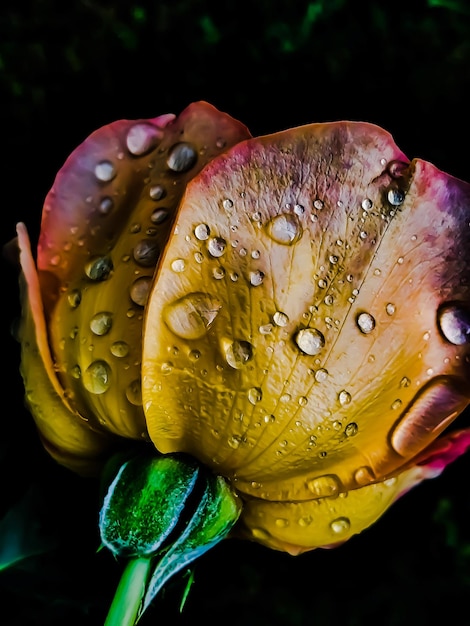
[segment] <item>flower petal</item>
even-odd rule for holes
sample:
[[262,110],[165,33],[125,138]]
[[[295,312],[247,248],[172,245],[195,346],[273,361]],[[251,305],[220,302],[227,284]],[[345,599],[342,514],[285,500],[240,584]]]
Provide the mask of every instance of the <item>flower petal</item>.
[[86,475],[96,473],[101,467],[111,443],[110,437],[91,429],[88,423],[72,410],[56,377],[49,349],[37,274],[31,252],[27,231],[23,224],[18,224],[17,229],[22,273],[21,277],[22,317],[19,335],[21,342],[21,373],[23,377],[26,393],[26,401],[39,429],[44,446],[56,461],[78,473]]
[[232,480],[240,492],[273,501],[302,500],[330,496],[382,480],[430,444],[469,403],[470,372],[467,364],[470,322],[469,270],[470,266],[469,185],[420,160],[408,161],[387,132],[369,123],[339,122],[306,126],[243,142],[212,162],[188,186],[148,304],[144,331],[143,396],[149,434],[160,452],[186,451]]
[[341,494],[337,497],[298,502],[270,502],[257,499],[249,499],[245,502],[239,534],[242,538],[254,540],[271,548],[288,552],[295,555],[320,547],[326,548],[334,547],[361,532],[380,518],[393,502],[424,480],[438,476],[447,464],[468,450],[470,446],[470,430],[454,433],[445,438],[445,444],[435,446],[423,454],[420,463],[389,479]]
[[72,153],[58,174],[45,202],[38,248],[37,264],[55,370],[61,385],[68,391],[70,404],[95,427],[128,438],[137,439],[148,438],[142,407],[140,375],[142,318],[147,296],[155,269],[172,227],[176,208],[188,181],[214,156],[249,135],[244,125],[205,102],[197,102],[186,108],[179,116],[165,115],[149,120],[120,120],[97,130]]

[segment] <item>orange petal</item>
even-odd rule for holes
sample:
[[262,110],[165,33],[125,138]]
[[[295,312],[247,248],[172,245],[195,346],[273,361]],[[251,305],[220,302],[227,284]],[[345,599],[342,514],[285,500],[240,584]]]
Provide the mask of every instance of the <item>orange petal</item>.
[[229,478],[240,492],[275,501],[302,500],[338,494],[383,479],[425,448],[469,403],[470,373],[467,362],[470,325],[468,279],[470,265],[469,186],[421,160],[409,162],[386,131],[368,123],[338,122],[306,126],[243,142],[209,164],[187,189],[146,310],[143,368],[143,398],[150,437],[161,452],[186,451]]
[[21,342],[21,373],[24,379],[26,402],[35,420],[45,447],[59,463],[81,474],[88,475],[97,473],[111,444],[110,437],[92,430],[87,422],[70,407],[66,399],[65,394],[56,377],[49,349],[37,274],[31,252],[27,230],[21,222],[17,227],[18,240],[22,273],[20,281],[23,311],[19,335]]

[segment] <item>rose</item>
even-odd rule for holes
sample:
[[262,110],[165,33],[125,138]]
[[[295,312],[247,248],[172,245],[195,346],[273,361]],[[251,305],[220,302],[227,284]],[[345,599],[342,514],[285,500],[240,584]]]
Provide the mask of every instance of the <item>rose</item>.
[[224,478],[244,504],[233,534],[294,554],[338,544],[372,524],[399,496],[424,479],[433,477],[469,447],[470,435],[466,429],[441,434],[469,404],[470,277],[470,186],[420,159],[409,161],[386,131],[372,124],[356,122],[312,124],[253,139],[241,123],[201,101],[178,115],[146,120],[116,122],[95,132],[68,158],[45,201],[35,267],[24,224],[17,225],[23,287],[22,370],[28,404],[46,448],[58,462],[82,474],[98,472],[109,455],[128,441],[152,443],[161,454],[186,453]]

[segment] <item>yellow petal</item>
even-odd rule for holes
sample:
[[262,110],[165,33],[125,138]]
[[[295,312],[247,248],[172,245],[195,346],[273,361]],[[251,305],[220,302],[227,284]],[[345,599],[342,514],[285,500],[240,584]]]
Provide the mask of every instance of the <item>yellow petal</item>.
[[19,337],[21,341],[21,372],[24,381],[26,403],[34,418],[44,445],[48,451],[59,463],[80,474],[89,475],[97,473],[101,467],[111,443],[110,437],[92,430],[87,422],[71,408],[56,377],[48,344],[38,279],[31,252],[27,230],[21,222],[17,227],[18,241],[22,271],[20,283],[22,299],[22,316]]
[[232,480],[239,492],[274,501],[304,500],[337,494],[382,480],[427,446],[468,405],[470,377],[466,359],[470,327],[468,279],[470,240],[468,221],[470,186],[417,159],[410,164],[387,132],[373,125],[354,121],[312,125],[242,142],[209,164],[188,186],[147,307],[144,330],[143,398],[150,437],[161,452],[186,451]]

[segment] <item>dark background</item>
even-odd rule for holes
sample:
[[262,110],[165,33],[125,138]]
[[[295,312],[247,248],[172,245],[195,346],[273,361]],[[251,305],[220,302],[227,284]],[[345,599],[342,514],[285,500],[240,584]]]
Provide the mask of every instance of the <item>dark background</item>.
[[[171,2],[110,0],[2,0],[0,11],[1,211],[1,244],[14,237],[16,221],[25,221],[33,237],[37,234],[43,200],[65,158],[90,132],[114,120],[152,117],[169,112],[179,113],[191,102],[203,99],[244,122],[255,136],[310,122],[348,119],[375,122],[390,131],[399,147],[410,157],[420,157],[461,178],[469,180],[470,3],[463,0],[373,2],[354,0],[281,0],[241,2],[175,0]],[[225,541],[199,560],[195,567],[195,580],[182,613],[178,609],[187,578],[176,576],[140,623],[144,626],[169,623],[178,626],[200,623],[231,626],[416,625],[470,623],[467,609],[470,592],[469,457],[457,460],[440,478],[427,482],[400,500],[378,523],[340,548],[293,557],[248,543]],[[19,311],[16,269],[3,258],[1,276],[4,287],[3,322],[2,407],[0,413],[0,559],[10,551],[33,555],[0,572],[0,625],[5,626],[102,625],[122,568],[107,551],[96,552],[99,542],[96,523],[99,504],[97,485],[60,468],[44,454],[23,403],[23,392],[19,371],[19,347],[9,330]]]

